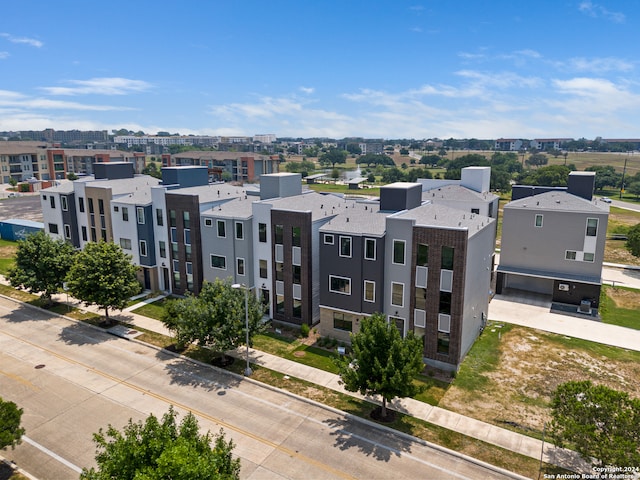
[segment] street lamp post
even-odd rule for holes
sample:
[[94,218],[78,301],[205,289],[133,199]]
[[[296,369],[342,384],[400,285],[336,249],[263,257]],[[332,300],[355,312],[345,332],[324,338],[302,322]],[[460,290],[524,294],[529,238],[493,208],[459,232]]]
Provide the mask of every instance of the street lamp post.
[[243,284],[233,284],[232,288],[236,289],[240,289],[244,290],[245,302],[245,320],[246,342],[246,367],[244,371],[244,376],[251,376],[253,372],[250,367],[249,356],[249,333],[248,310],[248,293],[250,288]]

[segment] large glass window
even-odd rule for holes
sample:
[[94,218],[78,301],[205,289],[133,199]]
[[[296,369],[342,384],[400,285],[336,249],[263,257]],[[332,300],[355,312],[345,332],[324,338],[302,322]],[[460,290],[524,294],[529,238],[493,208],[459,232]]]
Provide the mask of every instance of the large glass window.
[[454,247],[443,246],[442,248],[441,269],[453,270],[454,256]]
[[176,219],[177,218],[175,210],[170,210],[169,213],[170,227],[175,227],[177,226]]
[[222,220],[217,220],[217,236],[221,238],[227,237],[226,236],[226,225],[224,221]]
[[85,212],[85,208],[84,199],[83,197],[79,197],[78,199],[79,205],[79,211],[83,213]]
[[395,282],[391,282],[391,304],[394,306],[403,307],[404,303],[403,304],[404,288],[404,284]]
[[281,262],[275,262],[275,279],[278,281],[284,281],[284,271],[283,267],[285,265]]
[[66,196],[61,196],[61,206],[63,211],[68,211],[68,201]]
[[401,240],[393,240],[393,263],[398,264],[405,265],[405,241]]
[[122,220],[125,221],[129,221],[128,208],[129,207],[122,207]]
[[275,225],[274,233],[275,237],[275,243],[278,244],[283,244],[284,230],[284,229],[283,225]]
[[429,249],[428,245],[424,244],[418,244],[417,246],[417,250],[416,265],[419,266],[428,266],[428,255]]
[[267,260],[260,259],[259,262],[259,274],[260,278],[264,278],[264,279],[268,278],[267,264]]
[[439,305],[439,313],[450,315],[451,313],[451,300],[452,296],[450,292],[440,292]]
[[586,236],[597,236],[598,219],[594,218],[589,218],[588,220],[587,218]]
[[426,310],[426,304],[427,290],[426,288],[416,287],[415,290],[415,308],[418,309],[422,310]]
[[236,270],[238,275],[245,275],[245,262],[243,258],[237,258],[237,268]]
[[293,265],[292,268],[292,272],[293,276],[292,280],[294,284],[301,284],[301,266],[297,265]]
[[244,230],[243,228],[244,226],[242,222],[235,222],[235,238],[241,241],[244,237]]
[[162,209],[157,208],[156,211],[156,222],[158,226],[163,226],[163,213]]
[[137,218],[137,223],[140,224],[144,224],[145,222],[144,208],[140,207],[138,207],[136,208]]
[[366,238],[365,241],[365,251],[364,258],[367,260],[375,260],[376,258],[376,240],[374,239]]
[[183,211],[183,228],[188,229],[190,228],[190,215],[189,211]]
[[375,282],[366,280],[364,282],[364,301],[369,302],[375,302]]
[[162,258],[166,258],[166,243],[163,241],[159,241],[159,256]]
[[341,236],[340,239],[340,256],[345,257],[351,257],[351,237],[345,237]]
[[292,246],[296,247],[300,247],[301,245],[301,227],[292,227]]
[[140,240],[139,243],[139,250],[140,256],[147,256],[147,244],[145,240]]
[[333,328],[339,330],[351,332],[352,330],[352,321],[347,319],[345,313],[333,312]]
[[258,224],[259,242],[264,243],[268,242],[267,241],[267,225],[264,223],[260,223]]
[[120,245],[122,249],[127,250],[131,250],[131,239],[125,238],[120,238]]
[[351,279],[349,278],[330,275],[329,278],[329,288],[330,292],[343,294],[347,295],[351,295]]
[[214,268],[221,269],[225,269],[226,271],[226,257],[212,254],[211,257],[211,267]]

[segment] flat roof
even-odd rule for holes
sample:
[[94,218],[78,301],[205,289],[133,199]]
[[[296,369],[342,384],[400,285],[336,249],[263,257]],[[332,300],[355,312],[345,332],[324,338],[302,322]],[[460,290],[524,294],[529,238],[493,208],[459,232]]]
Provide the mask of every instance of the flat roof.
[[596,198],[589,200],[583,198],[563,191],[551,191],[511,201],[504,206],[505,209],[553,210],[558,211],[604,213],[609,213],[609,204],[606,203]]

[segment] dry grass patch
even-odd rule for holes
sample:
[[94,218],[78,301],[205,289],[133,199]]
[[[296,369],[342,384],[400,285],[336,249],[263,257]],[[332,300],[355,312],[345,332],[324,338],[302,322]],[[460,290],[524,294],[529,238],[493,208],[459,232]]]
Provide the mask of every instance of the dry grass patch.
[[[615,303],[617,307],[622,308],[636,310],[640,312],[640,295],[640,291],[635,290],[631,290],[619,288],[609,288],[606,292],[608,296],[612,298]],[[640,316],[639,312],[638,315]]]
[[[498,360],[493,369],[476,374],[483,376],[482,388],[461,388],[456,380],[440,402],[440,406],[477,419],[503,427],[511,428],[536,437],[540,436],[544,423],[550,420],[549,401],[558,384],[573,380],[588,380],[627,392],[636,397],[640,396],[640,353],[630,352],[527,328],[515,326],[502,333],[498,349]],[[491,332],[491,327],[483,335],[498,335],[500,332]],[[468,375],[474,372],[465,373],[461,368],[461,375]]]

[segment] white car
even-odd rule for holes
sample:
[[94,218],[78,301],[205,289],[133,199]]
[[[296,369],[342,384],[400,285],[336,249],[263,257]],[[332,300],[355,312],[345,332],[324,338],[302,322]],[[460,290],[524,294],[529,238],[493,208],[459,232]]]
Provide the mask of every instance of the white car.
[[613,201],[608,197],[602,197],[601,200],[606,203],[610,203]]

